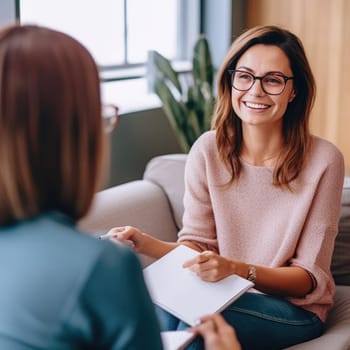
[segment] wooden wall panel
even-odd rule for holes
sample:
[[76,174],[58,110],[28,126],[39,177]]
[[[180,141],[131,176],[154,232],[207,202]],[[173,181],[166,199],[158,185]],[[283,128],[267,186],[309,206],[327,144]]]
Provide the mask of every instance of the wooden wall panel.
[[344,154],[347,170],[350,174],[350,35],[350,22],[346,19],[350,17],[350,0],[247,0],[247,28],[262,24],[271,24],[280,25],[292,31],[299,36],[302,40],[316,79],[317,87],[317,96],[311,119],[311,128],[313,133],[329,140],[336,144]]

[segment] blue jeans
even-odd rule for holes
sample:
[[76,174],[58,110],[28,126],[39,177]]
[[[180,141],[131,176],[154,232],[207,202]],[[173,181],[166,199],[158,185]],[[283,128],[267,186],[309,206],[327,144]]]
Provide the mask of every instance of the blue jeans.
[[[243,350],[271,350],[280,349],[313,339],[321,335],[324,330],[324,324],[315,314],[292,304],[283,298],[255,293],[245,293],[237,300],[223,311],[222,314],[226,321],[234,327]],[[158,315],[162,330],[182,330],[188,328],[189,326],[167,312],[158,307],[156,310]],[[204,350],[204,345],[202,339],[196,338],[185,350]]]

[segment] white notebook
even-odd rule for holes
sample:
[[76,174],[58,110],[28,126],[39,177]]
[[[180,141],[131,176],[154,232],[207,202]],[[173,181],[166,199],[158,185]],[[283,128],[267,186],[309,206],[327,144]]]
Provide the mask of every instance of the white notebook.
[[183,245],[180,245],[167,254],[150,265],[143,270],[146,283],[150,293],[153,302],[169,312],[189,325],[194,326],[196,321],[202,316],[221,311],[255,284],[237,275],[231,275],[217,282],[209,282],[201,280],[198,276],[182,266],[184,262],[196,256],[198,252]]
[[192,333],[185,331],[164,331],[162,332],[161,333],[161,337],[163,345],[163,349],[166,350],[181,350],[185,348],[192,340],[195,336],[194,333]]

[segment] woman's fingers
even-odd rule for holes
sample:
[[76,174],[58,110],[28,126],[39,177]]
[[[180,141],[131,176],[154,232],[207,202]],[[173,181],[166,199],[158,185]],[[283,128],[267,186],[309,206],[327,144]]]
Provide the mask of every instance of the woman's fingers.
[[214,253],[209,251],[205,251],[201,253],[200,253],[195,257],[186,261],[183,265],[184,268],[189,268],[194,265],[197,264],[202,264],[207,262],[211,259],[210,258]]
[[132,239],[135,230],[133,227],[129,226],[123,226],[121,227],[115,227],[110,230],[105,234],[99,237],[101,239],[110,239],[113,241],[122,243],[127,245],[131,247],[134,247],[135,245]]
[[190,329],[192,331],[200,335],[204,338],[205,344],[207,350],[241,350],[241,347],[239,343],[234,330],[224,319],[220,314],[214,314],[212,315],[203,317],[199,320],[200,324],[197,326]]

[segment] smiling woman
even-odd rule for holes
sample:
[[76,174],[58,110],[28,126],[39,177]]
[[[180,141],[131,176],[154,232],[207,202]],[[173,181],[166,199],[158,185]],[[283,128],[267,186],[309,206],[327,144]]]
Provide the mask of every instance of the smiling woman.
[[[327,316],[333,302],[335,286],[330,270],[330,265],[340,212],[341,195],[344,177],[344,157],[333,144],[310,134],[309,117],[315,94],[314,78],[300,40],[290,31],[274,26],[261,26],[245,31],[231,46],[218,73],[218,92],[212,130],[203,134],[191,148],[186,163],[183,225],[177,243],[164,242],[133,228],[129,229],[125,238],[132,240],[138,252],[158,258],[179,244],[184,244],[200,251],[199,256],[188,263],[202,280],[216,281],[234,273],[254,281],[255,289],[245,294],[221,313],[235,329],[243,348],[252,350],[280,349],[318,337],[322,334]],[[183,330],[187,325],[159,308],[159,316],[163,330]],[[203,349],[203,344],[196,340],[187,349]],[[200,253],[210,250],[211,254],[203,253],[210,258],[203,260]]]
[[[287,108],[288,104],[292,102],[295,96],[295,92],[292,73],[289,60],[283,50],[276,46],[261,44],[257,44],[246,50],[237,62],[237,69],[233,71],[231,78],[232,88],[232,104],[234,111],[239,117],[242,123],[243,141],[240,155],[240,159],[244,160],[253,165],[268,166],[275,166],[277,158],[283,149],[284,142],[282,132],[282,119]],[[260,75],[255,77],[252,73]],[[268,139],[268,143],[263,139]],[[271,131],[275,128],[275,132]],[[261,141],[261,145],[257,144]]]

